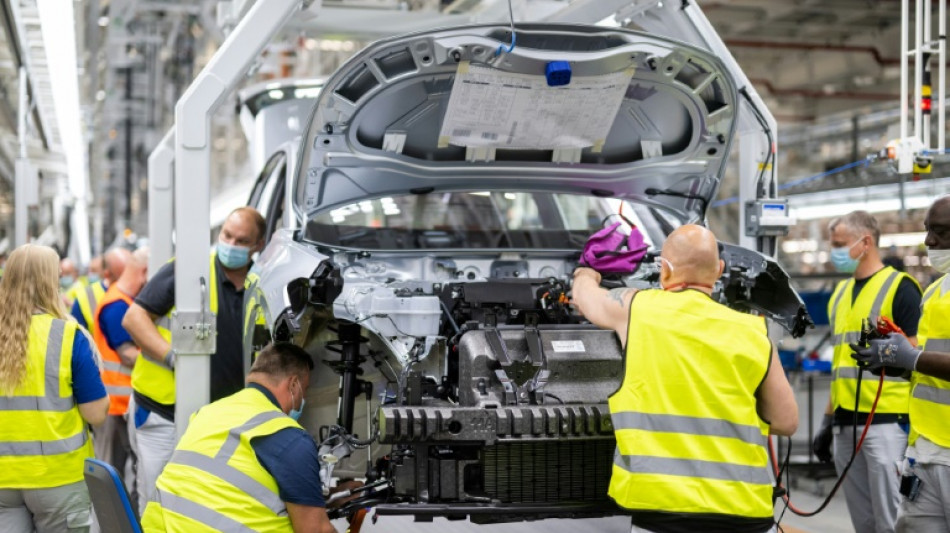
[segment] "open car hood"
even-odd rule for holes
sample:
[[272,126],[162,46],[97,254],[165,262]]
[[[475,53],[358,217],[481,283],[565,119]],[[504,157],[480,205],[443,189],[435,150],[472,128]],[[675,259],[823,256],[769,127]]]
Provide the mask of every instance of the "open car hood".
[[[516,27],[516,45],[507,52],[512,36],[508,25],[471,26],[419,33],[374,43],[347,62],[329,79],[319,96],[303,147],[295,200],[310,214],[365,199],[396,194],[459,190],[535,190],[623,198],[669,210],[684,222],[700,222],[718,189],[736,124],[737,89],[725,66],[710,52],[672,40],[629,30],[573,25],[527,24]],[[562,62],[567,62],[571,82],[550,87],[545,69],[554,69],[553,79],[565,75]]]

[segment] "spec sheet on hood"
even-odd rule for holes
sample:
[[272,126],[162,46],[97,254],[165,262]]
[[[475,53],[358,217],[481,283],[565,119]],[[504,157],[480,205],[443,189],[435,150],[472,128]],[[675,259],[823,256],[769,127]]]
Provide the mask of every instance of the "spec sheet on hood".
[[590,147],[596,152],[600,151],[610,130],[635,70],[631,68],[606,75],[573,78],[568,85],[548,87],[545,76],[506,72],[462,62],[458,68],[439,138],[439,146],[444,147],[450,144],[467,147],[518,149],[578,149]]

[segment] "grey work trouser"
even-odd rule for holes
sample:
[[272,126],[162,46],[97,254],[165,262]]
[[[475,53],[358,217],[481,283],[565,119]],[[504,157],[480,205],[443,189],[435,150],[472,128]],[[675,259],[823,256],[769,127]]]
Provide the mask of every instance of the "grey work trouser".
[[[900,499],[899,490],[900,477],[897,472],[897,466],[902,459],[907,445],[907,435],[897,423],[871,424],[861,448],[842,485],[855,533],[894,533]],[[834,440],[834,458],[836,471],[840,476],[851,457],[854,447],[851,425],[841,426]],[[857,437],[859,440],[864,426],[857,426]]]
[[918,497],[913,501],[909,501],[906,497],[902,497],[896,530],[900,533],[945,533],[950,531],[950,466],[935,464],[922,464],[918,463],[913,470],[920,479],[921,483]]
[[5,533],[43,533],[88,533],[92,524],[92,511],[88,491],[84,481],[47,489],[0,489],[0,529]]
[[159,476],[170,459],[177,441],[177,435],[174,423],[151,411],[139,428],[135,428],[135,401],[133,397],[129,403],[128,418],[128,431],[130,443],[136,458],[135,481],[140,516],[144,515],[145,507],[149,501],[156,501],[158,493],[156,483]]

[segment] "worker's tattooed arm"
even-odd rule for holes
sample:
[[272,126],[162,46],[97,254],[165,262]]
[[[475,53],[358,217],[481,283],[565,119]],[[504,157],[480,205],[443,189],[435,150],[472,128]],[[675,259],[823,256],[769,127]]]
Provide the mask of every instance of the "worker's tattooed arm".
[[572,302],[576,309],[588,320],[593,324],[604,329],[614,329],[618,334],[623,342],[626,338],[628,311],[636,291],[632,288],[619,288],[608,290],[600,287],[601,275],[594,270],[587,268],[580,268],[575,271],[572,293]]
[[629,288],[623,287],[625,288],[615,288],[607,291],[607,298],[618,305],[623,309],[628,309],[630,302],[630,298],[636,291],[636,289]]

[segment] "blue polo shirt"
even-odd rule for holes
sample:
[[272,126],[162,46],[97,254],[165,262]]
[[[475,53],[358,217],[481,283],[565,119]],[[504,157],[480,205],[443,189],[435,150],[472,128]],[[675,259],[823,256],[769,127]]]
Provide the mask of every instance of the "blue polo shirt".
[[[251,440],[251,445],[260,463],[274,478],[277,483],[281,500],[288,503],[316,507],[326,507],[322,491],[317,446],[312,437],[301,428],[285,428],[271,435],[256,437]],[[261,391],[275,406],[281,407],[274,396],[267,388],[255,383],[250,383],[246,387]]]
[[106,396],[106,391],[88,339],[85,335],[77,331],[73,342],[71,363],[73,395],[78,405],[98,400]]
[[122,320],[130,306],[123,300],[116,300],[104,306],[100,312],[99,319],[99,327],[103,334],[110,348],[115,350],[124,343],[131,343],[133,341],[130,335],[122,326]]

